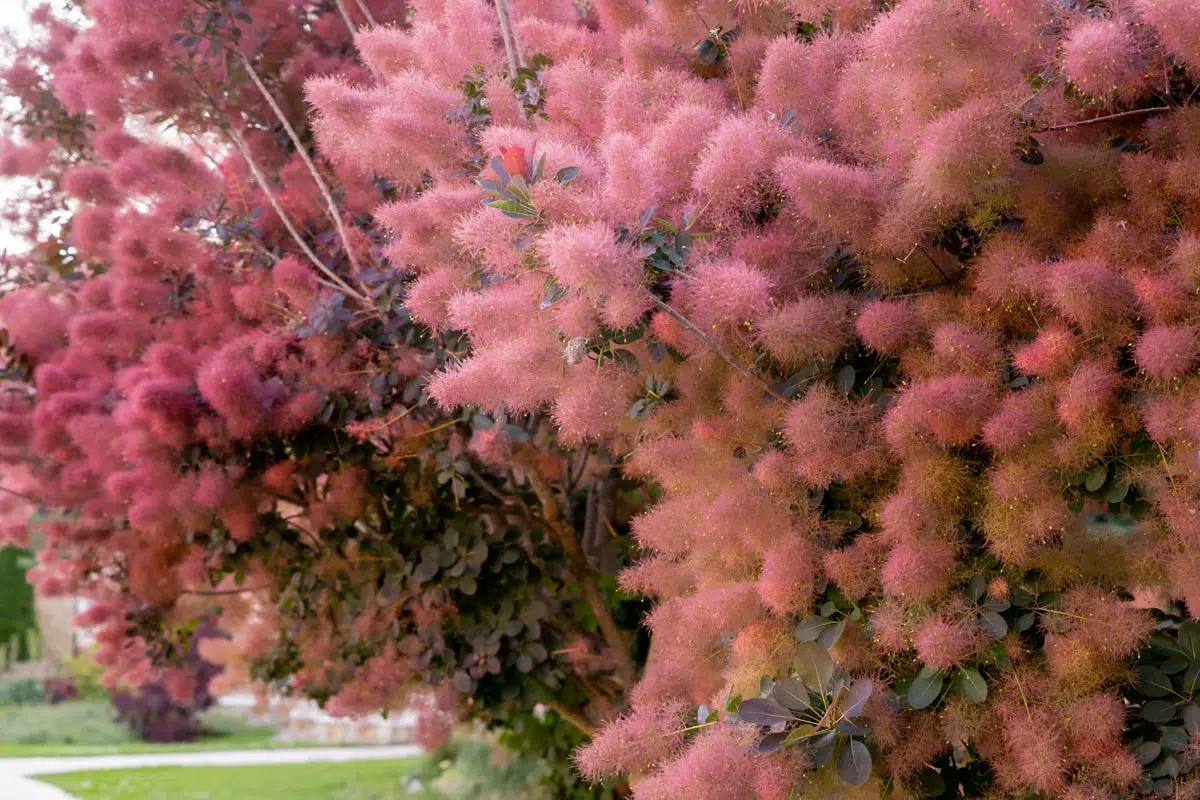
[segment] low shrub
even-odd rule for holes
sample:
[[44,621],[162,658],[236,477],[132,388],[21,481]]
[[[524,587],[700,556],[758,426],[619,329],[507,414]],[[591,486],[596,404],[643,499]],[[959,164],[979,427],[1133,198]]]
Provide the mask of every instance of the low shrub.
[[37,679],[21,679],[0,685],[0,706],[5,706],[37,703],[43,701],[43,687]]
[[213,705],[216,700],[210,690],[210,681],[221,672],[221,668],[201,658],[197,649],[200,639],[222,635],[213,621],[206,621],[198,624],[187,636],[187,642],[177,657],[175,666],[165,672],[160,679],[143,684],[135,690],[125,690],[115,693],[112,698],[118,720],[128,725],[145,742],[184,742],[198,738],[204,731],[197,714]]
[[88,702],[71,702],[55,705],[40,704],[0,707],[0,744],[33,745],[37,744],[90,745],[98,746],[123,744],[135,741],[134,735],[127,727],[117,723],[110,705],[106,703]]
[[47,679],[42,683],[43,698],[45,702],[53,705],[67,701],[79,699],[80,695],[73,679],[68,678],[53,678]]
[[110,693],[100,680],[105,669],[96,662],[92,651],[88,651],[67,660],[63,663],[64,676],[72,681],[80,699],[89,700],[106,701],[110,699]]

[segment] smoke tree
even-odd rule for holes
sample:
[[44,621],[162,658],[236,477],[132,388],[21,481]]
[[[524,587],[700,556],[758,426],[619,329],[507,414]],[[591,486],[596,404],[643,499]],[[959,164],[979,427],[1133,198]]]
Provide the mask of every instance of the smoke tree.
[[[0,309],[17,355],[37,369],[5,413],[6,487],[43,505],[40,587],[103,593],[116,671],[134,675],[171,656],[162,632],[223,590],[252,676],[290,684],[347,712],[387,706],[417,681],[434,684],[446,712],[526,706],[540,697],[594,740],[576,754],[580,774],[641,798],[891,796],[1069,797],[1192,796],[1200,720],[1197,444],[1200,440],[1200,3],[1190,0],[1098,4],[1020,0],[713,2],[418,0],[401,8],[182,2],[150,21],[120,16],[133,4],[91,2],[95,28],[51,38],[24,94],[26,136],[6,151],[5,170],[53,174],[72,197],[69,261],[32,269]],[[653,496],[629,526],[641,554],[618,574],[624,592],[652,599],[649,653],[639,668],[619,609],[596,574],[617,563],[594,546]],[[112,123],[150,108],[226,142],[214,169],[113,133]],[[302,86],[320,165],[307,161],[308,128],[269,98],[297,99]],[[638,491],[602,502],[617,467]],[[81,92],[79,76],[101,73],[100,90]]]
[[[37,178],[7,215],[38,247],[6,260],[3,433],[4,538],[39,546],[39,564],[29,576],[43,594],[77,594],[93,601],[78,622],[95,628],[107,679],[185,706],[197,693],[191,629],[215,612],[226,635],[199,644],[205,660],[221,665],[220,686],[257,683],[320,701],[332,713],[353,714],[411,706],[421,711],[417,736],[432,748],[444,741],[454,720],[469,713],[525,733],[513,737],[550,750],[581,741],[633,685],[637,601],[624,602],[596,570],[622,563],[622,539],[611,540],[641,503],[637,486],[623,486],[605,451],[561,452],[540,420],[441,412],[423,391],[429,374],[466,347],[461,335],[430,336],[402,308],[403,276],[388,265],[385,235],[371,228],[373,210],[403,190],[386,176],[361,174],[316,155],[302,97],[304,80],[333,71],[366,82],[371,72],[356,61],[351,34],[371,18],[401,19],[398,3],[198,3],[180,0],[148,8],[141,2],[90,2],[85,22],[43,7],[34,13],[36,37],[19,45],[3,78],[14,98],[4,170]],[[544,724],[531,714],[539,702],[557,710]]]

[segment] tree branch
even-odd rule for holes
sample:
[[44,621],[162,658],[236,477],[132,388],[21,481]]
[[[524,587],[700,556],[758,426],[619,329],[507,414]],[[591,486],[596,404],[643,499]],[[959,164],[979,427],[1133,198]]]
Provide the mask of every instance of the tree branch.
[[343,222],[342,216],[334,200],[328,185],[320,174],[295,130],[255,69],[248,57],[239,50],[238,54],[244,66],[260,93],[268,103],[287,133],[297,153],[308,170],[324,199],[328,212],[341,240],[351,266],[355,274],[361,271]]
[[766,392],[775,399],[786,404],[789,400],[774,389],[761,377],[752,371],[735,358],[717,341],[705,333],[697,326],[668,304],[652,294],[651,297],[654,304],[673,318],[702,340],[728,363],[746,377],[762,384]]
[[607,645],[613,650],[617,663],[617,673],[628,690],[636,681],[637,671],[629,652],[629,646],[624,636],[616,624],[596,582],[596,575],[579,543],[575,530],[564,519],[562,507],[559,503],[552,488],[533,464],[531,459],[526,459],[526,463],[522,465],[528,480],[542,508],[541,520],[555,536],[567,557],[570,572],[579,584],[583,595],[597,620],[602,635]]
[[373,27],[377,27],[380,25],[375,18],[364,0],[356,0],[356,4],[369,24]]
[[1034,133],[1041,133],[1068,129],[1106,122],[1119,119],[1171,110],[1169,106],[1162,106],[1143,109],[1139,109],[1116,113],[1077,122],[1063,123],[1036,129]]
[[510,78],[515,78],[519,67],[526,66],[514,31],[508,9],[507,0],[495,0],[495,3],[510,72]]
[[548,708],[556,713],[566,721],[571,724],[587,736],[592,738],[595,734],[597,728],[580,714],[573,710],[568,708],[559,702],[554,700],[550,700],[545,704]]
[[321,261],[304,240],[290,218],[285,212],[273,192],[265,176],[257,164],[244,140],[231,123],[227,129],[231,139],[243,158],[277,214],[297,244],[310,261],[342,291],[367,306],[372,304],[367,297],[351,287]]

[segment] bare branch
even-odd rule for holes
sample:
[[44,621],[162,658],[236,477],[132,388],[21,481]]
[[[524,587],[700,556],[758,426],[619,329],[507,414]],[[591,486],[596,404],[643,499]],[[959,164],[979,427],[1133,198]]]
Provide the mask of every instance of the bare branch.
[[369,24],[373,27],[377,27],[380,25],[375,18],[364,0],[356,0],[356,4]]
[[353,271],[357,274],[360,268],[344,225],[342,216],[335,202],[328,184],[324,180],[293,127],[246,55],[239,51],[239,56],[244,66],[257,88],[269,105],[287,133],[297,153],[307,168],[323,197],[331,220],[336,228]]
[[596,731],[596,727],[580,714],[559,702],[554,700],[550,700],[546,704],[549,709],[553,711],[588,737],[594,736]]
[[508,9],[507,0],[495,0],[496,8],[509,67],[510,77],[515,78],[519,67],[524,67],[525,63],[512,24]]
[[746,377],[762,384],[766,392],[776,400],[786,403],[788,399],[773,388],[761,377],[744,365],[731,354],[719,343],[680,313],[656,296],[651,295],[653,302],[660,308],[702,340],[728,363]]
[[1162,106],[1143,109],[1139,109],[1116,113],[1076,122],[1062,123],[1037,129],[1033,132],[1041,133],[1068,129],[1106,122],[1119,119],[1171,110],[1169,106]]
[[579,543],[575,530],[565,521],[562,509],[553,490],[530,459],[526,459],[529,463],[523,465],[526,476],[542,508],[540,521],[546,525],[555,536],[567,557],[571,574],[579,584],[584,598],[596,618],[605,642],[613,652],[617,665],[617,673],[627,689],[635,684],[637,671],[629,652],[629,646],[625,637],[617,626],[596,582],[595,573]]
[[274,209],[297,244],[310,261],[342,291],[366,305],[371,306],[370,300],[346,283],[318,257],[304,240],[290,218],[283,209],[241,135],[232,124],[227,129],[231,140],[242,156]]

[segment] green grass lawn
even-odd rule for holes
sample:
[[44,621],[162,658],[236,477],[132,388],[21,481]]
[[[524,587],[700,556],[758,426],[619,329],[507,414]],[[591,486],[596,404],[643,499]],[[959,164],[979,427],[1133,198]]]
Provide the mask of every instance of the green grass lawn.
[[203,717],[206,735],[197,741],[178,744],[149,744],[138,741],[127,727],[112,721],[112,706],[106,702],[70,702],[52,706],[40,704],[0,706],[0,758],[106,755],[116,754],[295,747],[296,743],[277,741],[272,727],[250,726],[216,712],[208,712]]
[[429,758],[418,757],[398,760],[241,767],[194,767],[99,771],[42,776],[38,778],[85,800],[435,800],[440,796],[426,789],[410,794],[407,782],[416,777],[426,786],[436,769]]

